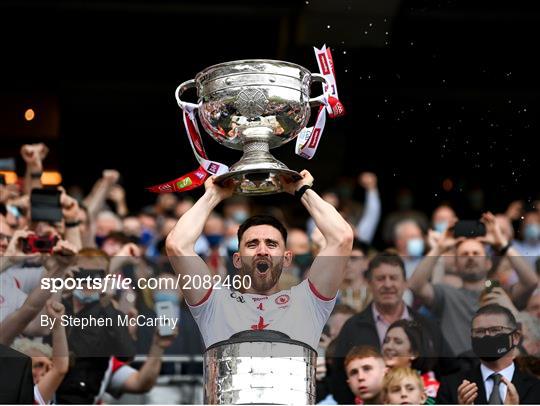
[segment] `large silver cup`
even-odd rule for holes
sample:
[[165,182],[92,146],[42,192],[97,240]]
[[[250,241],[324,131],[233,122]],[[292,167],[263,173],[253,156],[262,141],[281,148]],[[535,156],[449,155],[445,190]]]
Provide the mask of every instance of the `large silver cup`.
[[[328,93],[314,98],[310,98],[310,87],[313,82],[327,83],[323,75],[313,74],[302,66],[282,61],[266,60],[241,60],[218,64],[210,67],[197,74],[195,78],[180,84],[176,90],[176,100],[182,109],[198,109],[198,115],[206,132],[219,143],[227,147],[243,151],[243,157],[230,167],[230,172],[217,177],[217,182],[222,184],[232,179],[236,187],[235,192],[242,194],[269,194],[281,192],[283,188],[282,180],[288,182],[300,179],[300,175],[273,157],[269,150],[293,140],[307,124],[310,116],[310,107],[321,104]],[[198,90],[198,104],[188,103],[181,100],[181,95],[187,90],[194,87]]]
[[241,332],[234,335],[228,340],[217,343],[208,348],[204,355],[203,371],[204,377],[204,404],[274,404],[303,405],[315,403],[315,388],[316,352],[306,344],[291,339],[285,334],[274,331],[263,330]]

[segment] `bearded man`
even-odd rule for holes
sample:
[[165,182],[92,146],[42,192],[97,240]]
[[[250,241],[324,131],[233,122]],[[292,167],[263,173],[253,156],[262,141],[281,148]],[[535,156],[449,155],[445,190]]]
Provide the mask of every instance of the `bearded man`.
[[[272,330],[281,332],[316,349],[323,328],[334,306],[337,293],[343,279],[346,265],[352,250],[353,230],[331,204],[327,203],[311,187],[314,178],[304,169],[301,180],[285,185],[286,192],[295,195],[305,207],[325,238],[326,244],[315,259],[306,275],[306,279],[289,290],[279,291],[278,284],[282,270],[290,265],[293,258],[292,252],[286,249],[287,230],[276,218],[269,216],[255,216],[248,219],[239,227],[238,234],[239,248],[233,255],[233,263],[241,278],[241,286],[232,289],[216,282],[205,262],[195,253],[194,246],[203,230],[206,220],[219,203],[233,194],[233,186],[218,186],[211,177],[205,183],[205,193],[180,219],[167,238],[166,245],[168,256],[175,270],[180,276],[184,296],[199,327],[206,347],[228,339],[234,334],[248,330]],[[204,281],[212,280],[211,284],[198,283],[197,279]]]

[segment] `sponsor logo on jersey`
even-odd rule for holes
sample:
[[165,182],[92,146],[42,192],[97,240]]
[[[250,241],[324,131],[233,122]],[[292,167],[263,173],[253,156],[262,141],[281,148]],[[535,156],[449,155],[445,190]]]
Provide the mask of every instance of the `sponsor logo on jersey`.
[[269,298],[266,296],[264,297],[252,297],[252,299],[255,303],[256,302],[264,300],[266,300]]
[[231,292],[230,297],[234,299],[238,302],[243,303],[245,303],[245,300],[243,296],[238,294],[237,292]]

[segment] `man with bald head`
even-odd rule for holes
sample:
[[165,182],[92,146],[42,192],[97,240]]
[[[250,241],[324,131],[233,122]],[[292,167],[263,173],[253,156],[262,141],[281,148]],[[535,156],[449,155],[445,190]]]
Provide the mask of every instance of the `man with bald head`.
[[[500,227],[494,215],[490,213],[485,213],[482,218],[487,230],[485,237],[471,238],[454,238],[451,231],[441,234],[434,245],[416,269],[409,281],[409,287],[432,311],[440,320],[442,331],[455,356],[471,350],[471,345],[469,331],[472,318],[479,307],[480,297],[485,285],[488,273],[492,266],[492,261],[487,255],[485,244],[490,244],[498,255],[505,256],[509,259],[518,276],[518,282],[513,285],[509,293],[513,301],[529,297],[537,286],[538,279],[534,271],[512,246],[510,242],[504,236]],[[441,255],[455,247],[456,253],[455,263],[457,272],[463,281],[463,287],[457,288],[442,284],[435,284],[430,281],[433,269]]]

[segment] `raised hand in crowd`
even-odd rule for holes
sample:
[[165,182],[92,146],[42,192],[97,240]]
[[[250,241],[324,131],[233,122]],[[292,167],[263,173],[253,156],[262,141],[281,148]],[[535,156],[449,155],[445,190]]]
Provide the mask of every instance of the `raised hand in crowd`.
[[79,227],[80,223],[80,208],[77,200],[67,194],[63,187],[58,187],[61,192],[60,201],[64,222],[65,232],[64,230],[65,239],[71,243],[79,251],[82,247],[82,239],[81,232]]
[[55,320],[52,329],[52,363],[50,369],[36,383],[38,387],[39,393],[44,404],[48,404],[53,401],[56,391],[62,382],[69,369],[69,352],[65,328],[61,321],[62,317],[65,313],[65,308],[63,304],[53,299],[49,299],[46,303],[46,311],[47,315],[51,320]]
[[514,304],[509,296],[502,287],[495,287],[490,290],[491,291],[483,293],[480,299],[480,307],[493,304],[497,304],[508,309],[517,317],[519,313]]
[[358,223],[355,228],[356,237],[361,241],[371,243],[374,237],[381,215],[381,202],[377,188],[378,182],[377,176],[371,172],[363,172],[358,177],[358,184],[366,190],[363,213]]
[[[0,263],[0,273],[8,269],[14,265],[24,261],[30,257],[37,257],[41,255],[40,253],[25,253],[23,249],[24,240],[35,233],[26,228],[21,230],[17,230],[10,236],[6,235],[6,238],[10,239],[6,249],[1,256],[3,257]],[[2,228],[1,232],[7,231]]]
[[121,217],[126,217],[129,212],[126,201],[125,192],[124,188],[118,184],[114,184],[110,189],[107,197],[115,204],[117,214]]
[[376,190],[377,188],[377,175],[371,172],[364,172],[358,175],[358,184],[363,188],[367,190]]
[[[0,343],[7,345],[11,344],[14,338],[23,332],[29,336],[40,336],[50,333],[49,328],[40,324],[40,314],[45,311],[44,305],[53,294],[50,290],[42,289],[41,286],[36,286],[28,296],[22,306],[7,316],[0,324]],[[69,268],[76,260],[77,248],[65,240],[59,240],[53,248],[51,254],[47,254],[43,253],[35,259],[40,261],[44,268],[41,278],[64,278]]]
[[128,265],[138,266],[141,262],[142,251],[136,244],[132,243],[127,243],[122,246],[118,253],[111,257],[110,270],[111,273],[120,273],[123,266]]
[[107,169],[102,172],[102,176],[94,185],[91,192],[84,200],[84,204],[88,211],[88,214],[93,223],[95,217],[102,208],[112,187],[120,180],[120,174],[117,170],[111,169]]
[[46,157],[49,151],[48,147],[42,143],[38,143],[36,144],[26,144],[21,147],[21,155],[26,164],[26,168],[24,186],[24,193],[28,195],[33,188],[42,188],[41,177],[43,170],[43,161]]
[[486,235],[477,239],[492,246],[498,255],[507,257],[518,278],[518,282],[511,287],[509,293],[514,304],[519,308],[524,308],[529,298],[538,285],[538,277],[535,271],[527,260],[513,247],[511,242],[506,239],[502,230],[494,215],[490,212],[487,212],[482,215],[481,221],[486,225]]
[[164,337],[160,336],[156,329],[152,343],[147,358],[140,370],[131,375],[122,386],[122,392],[127,393],[143,393],[149,391],[155,384],[161,368],[162,362],[162,357],[164,350],[170,346],[176,338],[178,332],[176,329],[173,335]]

